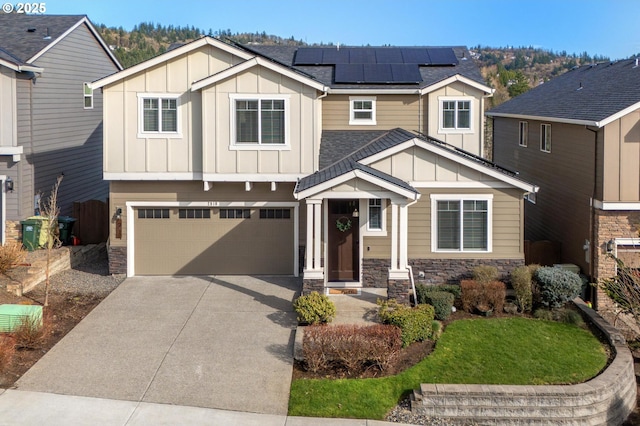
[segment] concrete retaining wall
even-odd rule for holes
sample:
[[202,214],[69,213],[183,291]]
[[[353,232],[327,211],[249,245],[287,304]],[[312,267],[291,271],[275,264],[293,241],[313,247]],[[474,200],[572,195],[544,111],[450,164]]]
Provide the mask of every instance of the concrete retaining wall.
[[412,399],[412,411],[417,414],[447,419],[454,424],[472,420],[482,425],[621,425],[636,406],[636,383],[632,356],[622,335],[594,311],[577,299],[575,303],[583,312],[587,318],[603,332],[615,352],[615,357],[611,364],[599,375],[588,382],[576,385],[536,386],[478,385],[423,384],[420,389],[414,392]]

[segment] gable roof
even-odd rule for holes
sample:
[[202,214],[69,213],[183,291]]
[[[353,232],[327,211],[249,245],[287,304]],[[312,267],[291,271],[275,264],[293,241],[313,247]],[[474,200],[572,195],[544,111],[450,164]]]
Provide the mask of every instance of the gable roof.
[[13,69],[20,71],[26,66],[31,65],[43,54],[54,46],[68,34],[82,24],[86,24],[99,43],[116,66],[120,69],[122,68],[118,61],[92,25],[86,15],[30,15],[14,13],[10,14],[0,13],[0,59]]
[[488,111],[487,115],[494,117],[526,118],[531,119],[552,121],[601,127],[622,116],[640,107],[640,67],[635,59],[580,66],[542,84]]
[[[470,153],[428,136],[416,134],[400,128],[396,128],[377,136],[369,142],[361,146],[353,153],[313,174],[299,180],[294,191],[299,198],[304,198],[313,192],[312,187],[323,187],[328,183],[334,184],[341,177],[355,171],[361,171],[377,177],[404,191],[417,191],[410,184],[392,176],[369,167],[370,164],[413,146],[418,146],[433,153],[475,170],[528,192],[538,192],[538,187],[517,177],[517,173],[504,168],[483,158]],[[348,138],[347,132],[331,132],[326,135],[323,131],[323,140],[330,139],[343,140]],[[356,133],[354,136],[358,143],[362,144],[363,133]]]
[[487,86],[471,56],[467,48],[463,46],[456,46],[443,48],[430,46],[418,47],[334,47],[337,51],[347,49],[351,51],[380,50],[396,51],[412,49],[452,49],[458,64],[419,66],[419,71],[422,81],[402,84],[398,83],[385,84],[349,83],[336,83],[335,72],[335,66],[330,64],[322,65],[296,65],[296,55],[300,47],[294,46],[259,45],[244,46],[251,51],[274,59],[283,64],[299,70],[311,75],[324,84],[330,87],[332,92],[343,90],[371,90],[378,91],[405,90],[418,91],[453,77],[458,76],[475,85],[488,93],[492,93],[492,89]]

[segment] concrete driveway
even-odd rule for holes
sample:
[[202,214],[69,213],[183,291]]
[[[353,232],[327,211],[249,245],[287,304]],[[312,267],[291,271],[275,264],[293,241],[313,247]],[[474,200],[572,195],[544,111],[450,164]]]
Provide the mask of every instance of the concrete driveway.
[[205,276],[201,277],[137,277],[127,279],[16,383],[17,389],[22,390],[123,400],[181,405],[270,414],[286,415],[291,377],[294,334],[296,323],[291,303],[301,284],[299,279],[290,277]]

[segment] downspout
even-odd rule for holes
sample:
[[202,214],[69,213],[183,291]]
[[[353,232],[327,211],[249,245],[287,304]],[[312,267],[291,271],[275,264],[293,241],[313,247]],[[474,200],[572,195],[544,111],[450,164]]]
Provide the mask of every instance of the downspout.
[[[414,306],[418,306],[417,296],[414,279],[413,270],[411,265],[409,265],[408,252],[408,248],[407,250],[407,263],[405,266],[409,273],[409,276],[412,290],[414,298]],[[417,203],[419,199],[417,197],[413,202],[409,203],[406,207],[407,209],[411,206]],[[408,209],[407,211],[407,217],[408,215]],[[407,239],[407,245],[408,243],[408,237]],[[407,227],[408,229],[408,225],[407,223]]]
[[[595,264],[597,245],[597,235],[595,235],[594,229],[596,210],[594,204],[596,198],[597,188],[597,177],[598,155],[598,149],[597,145],[598,135],[598,130],[585,125],[585,129],[594,133],[594,153],[593,176],[593,183],[590,204],[589,227],[590,244],[589,263],[589,275],[590,281],[593,281],[595,274]],[[592,294],[590,294],[591,301],[593,305],[593,308],[597,310],[597,293],[592,290]]]

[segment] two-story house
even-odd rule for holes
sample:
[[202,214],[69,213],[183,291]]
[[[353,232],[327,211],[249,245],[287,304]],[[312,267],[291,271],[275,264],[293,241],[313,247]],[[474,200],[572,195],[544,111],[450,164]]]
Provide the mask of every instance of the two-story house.
[[91,84],[104,91],[104,176],[110,183],[110,206],[113,217],[109,250],[111,271],[132,274],[273,274],[298,275],[301,268],[305,292],[333,287],[389,286],[391,297],[407,297],[411,265],[416,276],[437,283],[467,275],[471,267],[480,263],[498,265],[503,271],[523,262],[523,195],[538,188],[479,156],[483,150],[483,110],[485,98],[492,95],[464,47],[383,48],[240,46],[205,37]]
[[640,88],[640,67],[637,59],[588,65],[577,67],[489,111],[488,115],[493,118],[494,132],[493,156],[495,160],[519,172],[522,179],[531,179],[540,185],[541,191],[526,204],[526,238],[532,240],[550,240],[561,242],[562,262],[575,264],[594,281],[615,275],[615,264],[608,254],[613,252],[632,267],[640,267]]
[[109,186],[102,180],[102,94],[91,91],[88,82],[123,69],[86,16],[4,14],[0,15],[0,169],[2,239],[19,237],[20,221],[36,213],[39,193],[48,193],[59,175],[65,174],[59,193],[58,202],[62,214],[71,215],[72,202],[93,199],[107,200]]

